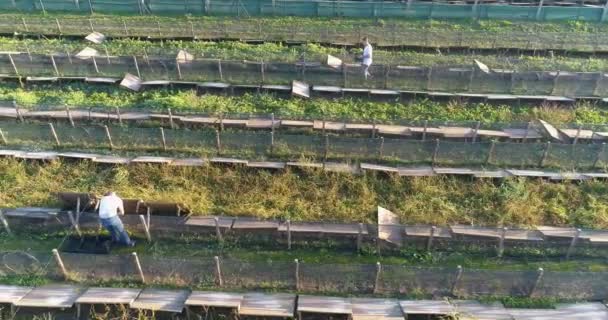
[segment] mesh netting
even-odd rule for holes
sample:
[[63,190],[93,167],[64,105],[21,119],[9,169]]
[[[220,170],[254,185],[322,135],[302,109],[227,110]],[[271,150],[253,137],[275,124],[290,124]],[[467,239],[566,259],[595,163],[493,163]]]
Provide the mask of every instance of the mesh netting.
[[369,293],[373,291],[376,272],[376,265],[357,265],[353,264],[349,265],[319,265],[300,263],[300,289],[304,291],[341,292],[364,293]]
[[221,260],[221,269],[224,286],[231,288],[250,288],[254,289],[262,288],[291,289],[295,288],[295,264],[293,263],[266,261],[249,262],[240,260],[227,258]]
[[524,296],[528,295],[537,276],[536,272],[522,271],[476,270],[467,270],[465,269],[455,289],[455,293],[460,296],[476,296],[485,295],[508,296]]
[[432,269],[406,266],[384,265],[382,269],[378,291],[384,293],[396,293],[408,295],[428,295],[439,296],[446,295],[451,293],[451,288],[455,279],[455,270],[434,268]]

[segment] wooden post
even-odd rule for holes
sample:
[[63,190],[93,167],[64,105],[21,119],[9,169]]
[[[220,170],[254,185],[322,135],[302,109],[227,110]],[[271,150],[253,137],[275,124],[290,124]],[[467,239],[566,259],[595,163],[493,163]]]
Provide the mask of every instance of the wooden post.
[[9,224],[3,213],[1,209],[0,210],[0,221],[2,224],[4,228],[9,235],[12,235],[12,232],[9,226]]
[[546,142],[546,143],[542,157],[539,163],[539,167],[544,167],[546,160],[548,156],[550,150],[551,142]]
[[384,137],[380,137],[379,155],[380,160],[383,156],[384,142]]
[[221,155],[222,153],[222,147],[220,134],[219,130],[216,129],[215,131],[216,135],[216,146],[218,155]]
[[62,30],[59,20],[56,18],[55,20],[57,27],[59,35],[63,34],[62,33]]
[[140,279],[142,283],[145,283],[145,277],[141,265],[140,261],[136,252],[132,252],[132,255],[136,269],[139,275]]
[[26,32],[29,32],[29,29],[26,23],[25,18],[22,17],[21,20]]
[[90,57],[92,58],[92,60],[96,73],[100,73],[99,70],[96,60],[95,56]]
[[214,217],[214,221],[216,232],[216,236],[219,243],[222,243],[223,241],[223,239],[220,228],[219,219],[218,217]]
[[501,237],[500,235],[499,242],[497,255],[500,259],[503,255],[504,251],[504,242],[506,235],[507,229],[508,228],[504,227],[502,229]]
[[166,139],[164,131],[164,128],[162,127],[160,127],[161,138],[162,140],[163,150],[166,151],[167,149]]
[[373,293],[375,294],[379,292],[380,286],[380,281],[381,277],[382,267],[380,262],[377,262],[376,265],[376,273],[374,286]]
[[178,80],[182,80],[182,75],[179,61],[180,60],[176,59],[176,68],[178,75]]
[[541,15],[542,11],[543,3],[544,5],[544,0],[540,0],[539,3],[536,14],[536,20],[540,20]]
[[261,80],[261,84],[264,84],[265,82],[265,70],[264,63],[262,60],[260,64]]
[[215,262],[216,284],[220,287],[224,286],[223,285],[223,279],[221,269],[220,258],[217,256],[215,256],[214,259]]
[[175,128],[175,126],[172,113],[171,108],[168,108],[168,113],[170,125],[170,128],[173,129]]
[[363,223],[359,223],[358,226],[357,243],[357,252],[361,252],[362,247],[363,229]]
[[108,50],[106,45],[104,43],[104,49],[106,57],[107,63],[109,65],[111,65],[112,64],[110,58]]
[[294,260],[295,266],[295,279],[296,291],[299,291],[300,289],[300,264],[298,259],[296,259]]
[[324,152],[324,161],[327,161],[328,157],[329,149],[329,137],[326,133],[325,135]]
[[115,112],[117,116],[118,121],[121,127],[123,125],[122,118],[120,111],[118,106],[115,107]]
[[65,107],[66,114],[71,126],[74,127],[75,127],[75,124],[71,114],[70,110],[66,104]]
[[49,127],[52,135],[55,140],[57,146],[60,146],[61,144],[53,124],[51,123],[49,123]]
[[160,22],[158,20],[156,21],[157,27],[159,38],[162,38],[162,34]]
[[138,78],[142,79],[141,78],[141,75],[136,56],[133,56],[133,59],[137,74]]
[[61,258],[57,249],[52,249],[52,252],[57,264],[58,264],[59,267],[65,280],[69,280],[69,276],[64,264]]
[[287,235],[287,244],[288,250],[291,250],[292,243],[291,226],[290,220],[288,220],[286,221]]
[[454,281],[452,285],[451,292],[452,295],[455,295],[456,290],[459,282],[462,277],[463,271],[463,270],[462,266],[458,265],[457,268],[455,277]]
[[580,236],[581,230],[582,229],[576,229],[576,232],[573,238],[572,239],[566,254],[566,260],[569,260],[571,255],[572,254]]
[[601,17],[600,22],[605,22],[607,14],[608,14],[608,1],[604,6],[602,10],[602,13]]
[[342,70],[343,84],[343,88],[346,88],[347,86],[347,67],[345,63],[343,63],[342,66]]
[[71,55],[68,49],[66,47],[66,55],[70,64],[73,64],[72,60]]
[[[140,220],[143,226],[147,241],[150,242],[152,241],[151,236],[151,235],[148,223],[146,221],[146,217],[145,219],[144,215],[139,215]],[[150,210],[149,207],[148,210]]]
[[71,210],[67,212],[70,222],[75,230],[79,237],[82,237],[82,233],[79,227],[77,220],[75,219],[73,214]]
[[275,117],[273,112],[271,115],[271,126],[270,145],[270,154],[273,154],[274,152],[275,134]]
[[220,77],[220,81],[224,81],[223,73],[222,70],[222,66],[221,59],[218,59],[218,63],[217,61],[218,67],[218,72]]
[[105,132],[107,137],[110,148],[110,149],[114,149],[114,146],[112,140],[111,134],[109,129],[107,125],[104,125]]
[[431,91],[432,79],[432,66],[429,66],[427,72],[426,76],[427,78],[427,82],[426,87],[427,91]]
[[60,75],[60,74],[57,67],[56,62],[54,58],[54,55],[51,54],[50,57],[52,64],[53,67],[56,75],[58,78]]
[[424,120],[424,124],[422,136],[422,141],[425,141],[426,139],[427,132],[428,128],[428,120]]
[[126,22],[124,19],[121,19],[123,23],[123,28],[125,32],[125,36],[128,37],[129,35],[129,34]]
[[526,128],[524,136],[522,140],[524,142],[526,142],[529,136],[529,132],[532,124],[532,122],[528,122]]
[[1,128],[0,129],[0,140],[3,144],[7,145],[8,143],[6,138]]
[[439,139],[435,139],[435,147],[432,159],[432,163],[433,167],[435,165],[439,150],[440,142],[439,144]]
[[427,251],[429,251],[429,253],[432,249],[432,246],[434,238],[436,231],[436,226],[431,226],[430,233],[427,243]]
[[480,126],[480,121],[477,121],[476,124],[475,128],[473,133],[472,142],[475,143],[478,135],[478,133]]
[[575,145],[576,145],[580,137],[580,136],[582,129],[582,125],[579,125],[577,129],[577,131],[574,139],[573,140],[572,144]]
[[30,50],[28,45],[26,44],[25,46],[27,54],[28,54],[28,58],[30,61],[31,63],[33,60],[33,58],[32,58]]
[[544,269],[539,267],[537,270],[537,277],[532,287],[531,288],[528,296],[531,297],[532,297],[534,293],[540,284],[544,275]]
[[8,56],[14,71],[17,76],[19,76],[19,72],[13,59],[11,54],[9,53],[8,52]]
[[23,117],[20,109],[16,101],[14,100],[12,101],[13,107],[14,107],[18,118],[20,122],[24,122],[24,118]]
[[491,163],[493,154],[495,149],[496,142],[497,141],[493,140],[491,142],[490,148],[487,155],[485,163],[487,165]]
[[471,70],[471,75],[470,73],[469,81],[467,89],[468,92],[471,92],[472,90],[472,86],[474,79],[474,77],[476,72],[476,68],[474,65]]
[[596,168],[599,163],[600,163],[602,155],[604,154],[606,148],[606,144],[607,143],[603,142],[596,156],[596,158],[593,165],[593,168]]

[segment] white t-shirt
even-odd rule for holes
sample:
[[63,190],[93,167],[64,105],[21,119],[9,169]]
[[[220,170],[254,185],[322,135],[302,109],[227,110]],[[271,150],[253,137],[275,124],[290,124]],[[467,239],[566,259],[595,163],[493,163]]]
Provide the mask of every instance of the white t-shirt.
[[368,66],[372,65],[373,49],[371,45],[372,44],[367,44],[364,48],[363,53],[363,57],[362,64]]
[[105,196],[101,198],[99,206],[99,218],[104,219],[111,218],[117,216],[119,211],[124,214],[123,202],[122,199],[115,195],[111,195],[109,196]]

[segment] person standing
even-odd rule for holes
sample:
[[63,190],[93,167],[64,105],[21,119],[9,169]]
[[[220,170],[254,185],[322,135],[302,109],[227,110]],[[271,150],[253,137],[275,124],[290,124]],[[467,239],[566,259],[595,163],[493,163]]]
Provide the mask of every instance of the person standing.
[[371,66],[373,59],[373,49],[369,41],[368,37],[364,37],[362,40],[362,43],[364,47],[362,57],[362,64],[364,71],[364,76],[366,80],[367,80],[369,76],[371,79],[371,75],[369,71],[369,67]]
[[115,192],[107,192],[101,199],[99,203],[99,216],[102,225],[110,234],[112,238],[112,242],[131,247],[135,246],[135,241],[131,240],[128,234],[125,230],[122,222],[118,215],[124,215],[124,211],[123,202],[121,198],[117,196]]

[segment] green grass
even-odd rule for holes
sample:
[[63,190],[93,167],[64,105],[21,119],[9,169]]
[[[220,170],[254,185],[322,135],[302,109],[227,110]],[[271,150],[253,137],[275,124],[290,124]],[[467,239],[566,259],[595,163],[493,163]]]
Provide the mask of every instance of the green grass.
[[496,105],[477,103],[470,104],[453,102],[447,103],[435,102],[427,100],[417,100],[411,103],[397,102],[382,102],[354,99],[344,99],[330,100],[318,98],[307,100],[278,98],[271,95],[248,95],[232,97],[209,95],[197,96],[194,91],[163,89],[135,93],[112,86],[95,86],[79,84],[53,85],[33,85],[23,89],[14,84],[0,84],[0,100],[15,100],[19,105],[27,107],[36,106],[61,106],[65,104],[79,107],[140,108],[163,110],[167,109],[213,113],[257,113],[268,114],[272,113],[286,117],[304,117],[320,119],[350,119],[386,121],[391,120],[480,121],[484,123],[501,122],[525,122],[535,119],[543,119],[552,123],[577,123],[600,124],[608,122],[608,113],[605,108],[591,104],[581,103],[575,108],[544,107]]
[[[133,39],[120,39],[107,41],[100,45],[65,39],[34,39],[0,38],[0,48],[4,51],[14,51],[49,54],[75,54],[86,46],[94,48],[104,56],[106,52],[114,56],[125,56],[138,55],[161,56],[173,58],[182,49],[196,55],[197,58],[209,58],[231,60],[250,60],[270,62],[296,62],[303,58],[309,61],[324,62],[327,54],[337,56],[348,62],[353,62],[355,56],[360,54],[361,49],[347,49],[321,46],[316,44],[309,44],[294,46],[289,46],[278,43],[268,43],[255,45],[238,42],[171,41],[155,42]],[[605,59],[598,57],[556,56],[550,57],[510,54],[504,55],[484,54],[448,53],[428,53],[412,51],[388,51],[377,48],[374,52],[374,62],[380,64],[391,64],[425,66],[448,65],[472,65],[474,58],[482,61],[491,68],[506,69],[513,69],[521,71],[551,70],[588,72],[608,70],[608,63]]]
[[608,185],[602,181],[586,181],[579,183],[549,183],[539,180],[510,178],[497,182],[481,179],[449,177],[403,178],[369,174],[358,176],[347,174],[334,174],[313,170],[301,172],[288,170],[275,173],[264,171],[210,166],[199,168],[182,168],[147,165],[109,167],[87,162],[77,163],[55,162],[43,165],[3,158],[0,162],[0,207],[40,206],[57,205],[52,191],[71,191],[103,193],[109,189],[116,190],[120,196],[183,203],[199,214],[217,214],[314,221],[346,221],[374,223],[377,205],[393,210],[399,216],[402,223],[413,224],[417,223],[442,225],[456,223],[472,223],[479,225],[531,226],[538,225],[572,225],[594,228],[608,228]]

